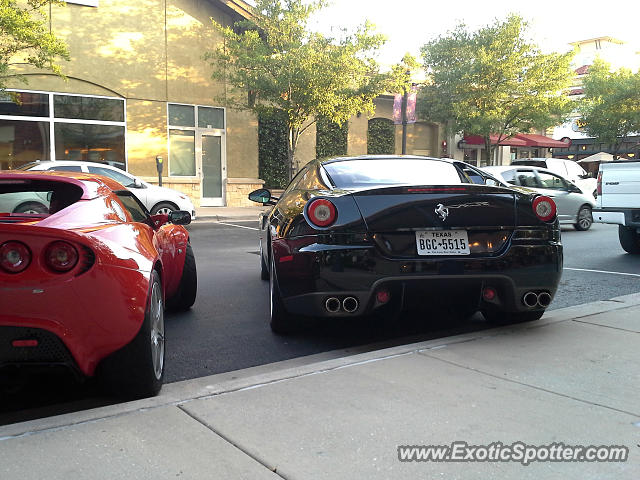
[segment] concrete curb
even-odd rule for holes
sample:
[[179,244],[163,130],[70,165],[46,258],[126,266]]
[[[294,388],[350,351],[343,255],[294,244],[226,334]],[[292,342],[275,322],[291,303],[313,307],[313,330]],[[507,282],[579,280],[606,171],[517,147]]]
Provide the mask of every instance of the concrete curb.
[[159,396],[151,398],[14,424],[0,427],[0,441],[4,440],[101,420],[159,407],[184,404],[192,401],[259,387],[306,376],[321,374],[335,370],[442,347],[448,345],[503,335],[518,330],[540,328],[555,323],[580,319],[606,312],[640,306],[640,293],[636,293],[601,301],[555,310],[548,313],[540,321],[497,328],[464,334],[335,358],[336,351],[230,372],[165,385]]

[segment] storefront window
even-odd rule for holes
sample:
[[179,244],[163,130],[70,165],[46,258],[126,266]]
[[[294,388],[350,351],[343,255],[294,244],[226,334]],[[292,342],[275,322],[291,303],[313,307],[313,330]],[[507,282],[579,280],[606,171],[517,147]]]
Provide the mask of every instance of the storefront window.
[[124,144],[125,128],[120,126],[67,123],[55,123],[54,131],[56,160],[74,160],[107,163],[121,168],[125,168],[125,160]]
[[107,121],[124,122],[124,115],[123,104],[121,100],[95,97],[64,95],[54,95],[54,116],[60,118]]
[[49,154],[50,150],[49,141],[49,122],[5,120],[0,120],[0,169],[14,169],[24,164],[38,160],[49,160]]
[[188,130],[177,130],[173,129],[169,131],[170,170],[169,174],[172,176],[195,176],[195,132]]
[[194,106],[185,105],[169,104],[169,125],[183,127],[195,127],[195,110]]
[[224,129],[224,111],[222,108],[204,107],[198,107],[198,125],[200,128],[217,129]]
[[[126,169],[125,126],[125,104],[123,99],[75,95],[31,92],[8,92],[0,95],[0,167],[5,168],[15,168],[35,160],[79,160],[106,163]],[[34,121],[34,117],[41,117],[42,121]],[[49,106],[53,102],[53,112]]]

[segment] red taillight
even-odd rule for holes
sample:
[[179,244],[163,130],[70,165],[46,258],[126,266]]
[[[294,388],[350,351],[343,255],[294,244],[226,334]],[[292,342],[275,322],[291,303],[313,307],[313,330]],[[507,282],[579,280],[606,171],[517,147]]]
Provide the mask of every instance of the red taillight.
[[310,202],[308,206],[308,215],[309,219],[315,226],[322,227],[326,227],[333,224],[337,217],[336,207],[329,201],[325,199],[317,199]]
[[10,273],[18,273],[26,269],[31,260],[31,254],[27,246],[20,242],[14,241],[10,241],[0,245],[0,266],[6,271]]
[[534,199],[533,204],[533,209],[536,216],[542,221],[547,222],[555,218],[556,214],[556,205],[554,201],[549,197],[545,196],[539,196]]
[[597,181],[597,195],[598,197],[602,195],[602,171],[600,171],[598,172]]
[[53,271],[62,273],[71,270],[76,264],[78,260],[78,252],[74,246],[64,241],[57,241],[48,245],[45,251],[45,263]]

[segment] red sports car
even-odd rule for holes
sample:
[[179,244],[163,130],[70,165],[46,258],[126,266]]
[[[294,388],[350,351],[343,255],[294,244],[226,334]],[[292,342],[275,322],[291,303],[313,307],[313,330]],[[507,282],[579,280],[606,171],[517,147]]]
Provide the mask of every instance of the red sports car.
[[[19,366],[66,365],[83,376],[100,375],[114,393],[131,397],[154,395],[161,389],[164,373],[164,308],[189,309],[195,301],[197,286],[195,262],[187,231],[182,225],[190,224],[190,213],[182,211],[152,216],[132,193],[110,178],[73,172],[18,172],[0,171],[0,367]],[[2,197],[15,195],[44,197],[49,204],[49,213],[10,213],[2,209]]]

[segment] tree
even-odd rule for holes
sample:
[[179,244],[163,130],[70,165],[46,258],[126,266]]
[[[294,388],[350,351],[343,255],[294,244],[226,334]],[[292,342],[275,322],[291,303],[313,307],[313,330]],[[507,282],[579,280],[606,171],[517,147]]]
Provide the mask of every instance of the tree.
[[421,114],[426,118],[446,124],[456,132],[463,132],[482,136],[491,162],[495,145],[491,144],[490,135],[497,135],[497,144],[518,133],[538,129],[542,129],[561,123],[571,110],[570,101],[563,91],[569,87],[573,74],[570,65],[573,53],[559,54],[555,53],[545,54],[525,37],[527,25],[518,15],[511,15],[504,21],[498,21],[475,32],[468,32],[465,25],[459,25],[454,31],[423,46],[421,50],[428,81],[421,93]]
[[69,60],[69,53],[66,45],[51,32],[44,7],[53,4],[63,4],[57,0],[26,0],[18,5],[17,0],[0,0],[0,92],[5,90],[8,79],[13,78],[27,84],[26,78],[13,70],[18,66],[29,66],[50,71],[59,76],[63,76],[60,66],[56,62],[60,59]]
[[583,82],[584,96],[580,101],[578,111],[582,116],[581,123],[587,135],[598,138],[598,142],[612,145],[612,154],[616,157],[622,143],[627,136],[636,132],[640,132],[640,73],[633,74],[630,70],[624,68],[614,72],[610,72],[610,65],[600,59],[596,59]]
[[235,94],[224,99],[229,106],[240,109],[248,109],[257,114],[279,110],[286,113],[288,132],[288,158],[290,175],[295,165],[295,152],[301,134],[313,125],[316,118],[323,117],[339,124],[345,122],[354,114],[374,111],[373,99],[385,90],[386,77],[378,73],[378,66],[374,59],[375,52],[384,42],[383,37],[372,33],[372,28],[367,22],[351,34],[345,33],[339,40],[309,31],[307,24],[311,15],[326,5],[326,0],[317,0],[311,3],[301,0],[257,0],[252,20],[239,21],[232,26],[223,26],[214,21],[213,25],[222,35],[224,40],[220,47],[206,55],[214,68],[213,78],[224,81],[232,87]]

